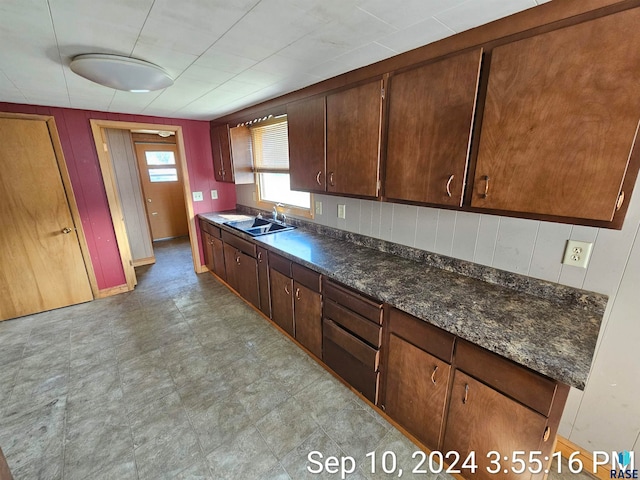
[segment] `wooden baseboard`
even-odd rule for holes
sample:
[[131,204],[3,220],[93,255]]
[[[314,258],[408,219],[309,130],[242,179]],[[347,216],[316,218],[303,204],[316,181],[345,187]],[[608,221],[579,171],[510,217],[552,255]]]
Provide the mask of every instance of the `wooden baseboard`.
[[98,294],[97,294],[96,298],[104,298],[115,295],[128,292],[130,290],[127,284],[117,286],[99,290]]
[[[575,458],[580,460],[584,466],[584,471],[588,472],[600,479],[605,480],[610,480],[610,470],[604,466],[598,466],[598,471],[595,473],[591,470],[593,465],[593,457],[592,453],[585,449],[580,447],[569,440],[558,435],[555,451],[560,451],[563,457],[567,459],[573,454]],[[579,454],[575,455],[575,452],[580,452]]]
[[154,264],[156,261],[154,256],[150,257],[144,258],[141,259],[135,260],[132,261],[133,266],[136,267],[152,264]]

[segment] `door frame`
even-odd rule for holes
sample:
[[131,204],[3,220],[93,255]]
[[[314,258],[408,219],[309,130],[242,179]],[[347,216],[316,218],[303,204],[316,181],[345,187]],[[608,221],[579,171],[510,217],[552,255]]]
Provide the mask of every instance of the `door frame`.
[[37,120],[46,122],[64,189],[74,225],[76,231],[80,249],[89,282],[94,299],[102,297],[98,284],[82,222],[69,174],[54,116],[50,115],[27,114],[17,113],[0,112],[0,118],[32,120]]
[[199,248],[197,238],[194,212],[191,194],[190,181],[187,166],[182,126],[145,123],[90,119],[90,124],[99,161],[109,207],[128,290],[133,290],[137,282],[131,251],[124,221],[122,206],[117,187],[115,173],[110,153],[107,147],[105,129],[136,130],[146,129],[170,131],[175,133],[178,158],[183,176],[183,194],[188,220],[188,230],[195,273],[200,273],[201,268],[199,264]]

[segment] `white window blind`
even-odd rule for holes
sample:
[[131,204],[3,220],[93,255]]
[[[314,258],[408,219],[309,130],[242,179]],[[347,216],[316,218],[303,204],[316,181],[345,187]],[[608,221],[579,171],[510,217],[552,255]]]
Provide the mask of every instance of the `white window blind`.
[[286,173],[289,169],[288,142],[288,133],[286,116],[279,118],[250,127],[252,142],[254,161],[254,168],[257,173]]

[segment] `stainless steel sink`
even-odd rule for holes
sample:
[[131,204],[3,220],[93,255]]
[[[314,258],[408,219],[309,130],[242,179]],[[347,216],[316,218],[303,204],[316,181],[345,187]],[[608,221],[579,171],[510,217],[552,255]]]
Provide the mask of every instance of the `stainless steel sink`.
[[297,227],[270,220],[255,217],[257,218],[246,220],[225,222],[225,225],[255,237],[258,236],[273,233],[295,229]]

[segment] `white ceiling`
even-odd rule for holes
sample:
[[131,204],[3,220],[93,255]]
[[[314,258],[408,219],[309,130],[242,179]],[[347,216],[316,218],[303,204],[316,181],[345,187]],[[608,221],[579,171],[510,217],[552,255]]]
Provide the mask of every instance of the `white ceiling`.
[[[160,116],[209,120],[474,27],[537,5],[549,0],[160,0],[0,0],[0,101]],[[100,86],[74,74],[69,67],[70,58],[81,53],[113,53],[136,57],[162,66],[175,80],[175,84],[167,89],[148,93],[131,93]]]

